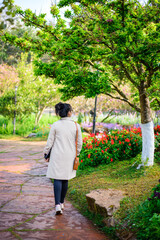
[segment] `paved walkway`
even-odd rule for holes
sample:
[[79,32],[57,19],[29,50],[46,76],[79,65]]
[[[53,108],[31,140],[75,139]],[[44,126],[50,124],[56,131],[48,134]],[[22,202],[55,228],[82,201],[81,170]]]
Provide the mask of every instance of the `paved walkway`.
[[53,187],[49,179],[45,177],[47,165],[42,158],[43,154],[42,154],[45,143],[43,142],[20,142],[16,141],[0,140],[0,239],[3,240],[17,239],[34,240],[52,240],[50,239],[59,240],[103,240],[108,239],[104,234],[99,232],[90,221],[83,216],[68,202],[66,202],[65,207],[64,214],[60,216],[55,216]]

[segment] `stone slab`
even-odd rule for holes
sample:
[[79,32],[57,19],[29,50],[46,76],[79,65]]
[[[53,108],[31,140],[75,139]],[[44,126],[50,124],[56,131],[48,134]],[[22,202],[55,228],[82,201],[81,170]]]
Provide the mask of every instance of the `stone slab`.
[[11,165],[5,166],[1,165],[0,167],[0,171],[8,171],[6,172],[21,174],[29,171],[29,170],[34,166],[29,163],[25,163],[27,164],[20,163],[22,164]]
[[48,196],[52,197],[51,196],[53,197],[53,187],[51,187],[39,186],[37,183],[37,186],[32,186],[26,185],[28,186],[24,185],[22,188],[22,193],[25,194],[30,195],[34,196],[32,195],[43,196]]
[[17,166],[22,165],[22,166],[26,164],[29,164],[30,166],[30,168],[32,168],[36,166],[37,164],[35,160],[33,160],[33,159],[28,162],[28,161],[23,159],[13,160],[11,165],[11,161],[8,161],[11,159],[7,160],[9,159],[5,160],[6,161],[2,163],[1,162],[0,167],[1,165],[0,170],[1,168],[2,167],[4,167],[4,170],[6,170],[5,167],[12,166],[12,165]]
[[0,230],[4,230],[14,226],[25,221],[30,218],[34,216],[32,215],[20,214],[12,213],[8,213],[0,212]]
[[[5,163],[8,163],[8,161],[10,165],[10,162],[14,162],[17,161],[15,162],[21,161],[21,158],[19,157],[9,157],[6,153],[6,156],[3,155],[3,158],[0,154],[0,159],[1,163],[2,161],[4,166],[4,162]],[[12,154],[12,156],[13,156],[13,155]]]
[[14,235],[13,236],[11,232],[0,232],[0,240],[17,240],[17,239]]
[[54,201],[53,197],[43,196],[34,196],[20,195],[15,199],[6,204],[5,206],[1,208],[1,211],[4,212],[13,212],[29,214],[38,214],[53,207],[54,205]]
[[49,187],[53,187],[53,184],[50,180],[50,179],[45,176],[46,177],[41,176],[43,177],[34,177],[25,183],[25,186],[29,186],[27,185],[32,186],[41,186],[44,187],[42,186]]
[[1,193],[0,196],[0,207],[1,207],[8,202],[16,198],[17,194],[18,193],[14,193],[10,194],[12,193],[8,194],[5,194]]
[[42,176],[46,175],[47,170],[47,166],[41,166],[43,167],[33,169],[28,171],[27,170],[27,174],[34,175],[40,175],[38,176],[42,175]]
[[8,183],[17,184],[22,184],[26,182],[28,180],[32,178],[30,176],[26,176],[22,174],[18,174],[5,171],[1,171],[3,172],[0,172],[0,183],[4,183],[4,184]]
[[6,193],[10,193],[8,194],[12,193],[11,194],[15,193],[16,194],[20,193],[20,186],[11,184],[4,183],[6,184],[1,184],[0,187],[0,192],[1,194]]
[[88,203],[88,207],[90,211],[101,214],[102,215],[105,217],[110,216],[112,216],[114,211],[116,211],[120,206],[120,202],[125,196],[123,191],[112,189],[98,189],[91,191],[88,195],[87,193],[86,198]]

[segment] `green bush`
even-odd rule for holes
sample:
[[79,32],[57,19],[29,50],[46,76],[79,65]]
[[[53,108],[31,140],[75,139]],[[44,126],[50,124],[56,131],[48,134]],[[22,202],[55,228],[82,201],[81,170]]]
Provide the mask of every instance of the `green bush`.
[[80,125],[82,123],[83,119],[83,114],[80,112],[79,112],[77,121]]
[[[48,135],[50,127],[50,123],[51,124],[56,121],[57,121],[57,117],[55,116],[49,116],[44,114],[40,120],[38,126],[35,126],[35,114],[31,114],[31,115],[26,117],[20,118],[17,117],[16,120],[16,134],[20,136],[26,136],[33,132],[33,133],[37,133],[37,136],[40,137]],[[13,133],[13,120],[11,119],[6,118],[0,115],[0,134],[7,135],[12,135]]]
[[152,193],[150,198],[149,198],[137,207],[136,207],[130,216],[131,221],[132,225],[131,223],[132,230],[136,231],[137,233],[137,239],[140,240],[146,240],[160,239],[160,181],[159,179],[159,183],[154,189],[153,187]]

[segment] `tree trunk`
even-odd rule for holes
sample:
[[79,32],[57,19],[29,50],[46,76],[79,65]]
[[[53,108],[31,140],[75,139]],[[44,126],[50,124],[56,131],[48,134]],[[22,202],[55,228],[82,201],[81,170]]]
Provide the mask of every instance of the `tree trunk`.
[[[154,162],[154,127],[152,118],[151,113],[150,105],[149,100],[144,88],[142,87],[139,92],[140,93],[140,97],[141,115],[141,121],[142,139],[142,162],[141,166],[143,165],[148,166],[152,166]],[[140,166],[139,164],[139,166],[138,169]]]
[[38,122],[37,121],[38,117],[38,113],[37,111],[35,118],[35,126],[37,126]]
[[35,126],[37,126],[42,116],[43,112],[44,111],[46,107],[43,107],[43,108],[39,110],[36,114],[35,122]]

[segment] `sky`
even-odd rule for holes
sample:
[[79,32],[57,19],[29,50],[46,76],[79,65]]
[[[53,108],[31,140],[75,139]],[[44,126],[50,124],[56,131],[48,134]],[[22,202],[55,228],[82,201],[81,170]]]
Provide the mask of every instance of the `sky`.
[[[28,8],[30,8],[34,13],[36,10],[36,14],[43,13],[47,13],[47,16],[46,16],[48,20],[52,20],[52,14],[51,16],[50,11],[51,3],[55,4],[56,3],[57,5],[58,1],[59,0],[14,0],[15,5],[18,5],[19,6],[24,10]],[[62,15],[64,11],[64,10],[63,8],[61,11]]]

